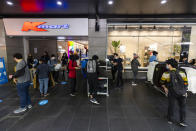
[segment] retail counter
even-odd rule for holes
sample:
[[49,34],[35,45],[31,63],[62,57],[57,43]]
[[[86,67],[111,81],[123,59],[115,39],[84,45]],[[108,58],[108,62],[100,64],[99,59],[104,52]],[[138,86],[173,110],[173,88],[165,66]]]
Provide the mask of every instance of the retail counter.
[[[133,78],[133,74],[132,71],[131,66],[125,66],[124,69],[123,75],[123,79],[132,79]],[[139,67],[138,70],[139,68],[138,75],[138,79],[147,79],[147,75],[148,67]],[[111,67],[107,67],[107,70],[111,70]]]

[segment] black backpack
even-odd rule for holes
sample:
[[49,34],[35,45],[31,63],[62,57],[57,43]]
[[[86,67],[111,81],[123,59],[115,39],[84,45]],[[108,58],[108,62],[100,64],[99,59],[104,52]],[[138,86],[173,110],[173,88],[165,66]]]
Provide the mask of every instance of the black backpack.
[[171,85],[170,86],[171,88],[177,96],[182,96],[186,94],[187,90],[186,85],[185,87],[184,81],[179,73],[179,70],[175,70],[177,71],[171,71],[170,74],[170,79]]

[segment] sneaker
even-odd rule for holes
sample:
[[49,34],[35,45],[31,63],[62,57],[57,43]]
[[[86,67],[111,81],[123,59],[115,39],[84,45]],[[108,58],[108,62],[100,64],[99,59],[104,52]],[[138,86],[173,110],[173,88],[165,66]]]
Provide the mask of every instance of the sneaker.
[[46,97],[50,94],[44,94],[44,97]]
[[95,99],[90,99],[90,103],[91,102],[94,104],[98,104],[96,105],[101,104]]
[[137,84],[136,83],[132,83],[132,86],[137,86]]
[[178,124],[180,124],[180,126],[185,127],[189,126],[185,123],[183,122],[182,122]]
[[173,122],[172,121],[168,121],[168,124],[173,124]]
[[76,95],[72,93],[69,95],[73,97]]
[[26,111],[28,109],[26,108],[19,108],[15,110],[14,109],[14,114],[18,114]]
[[28,105],[27,108],[30,109],[32,108],[32,105]]

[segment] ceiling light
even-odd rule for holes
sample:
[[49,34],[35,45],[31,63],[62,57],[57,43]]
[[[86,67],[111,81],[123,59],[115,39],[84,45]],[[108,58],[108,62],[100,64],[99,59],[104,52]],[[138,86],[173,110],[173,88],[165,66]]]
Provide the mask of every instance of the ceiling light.
[[67,38],[65,37],[57,37],[58,40],[65,40]]
[[61,6],[62,4],[62,2],[61,1],[57,1],[57,5]]
[[114,3],[112,2],[114,1],[110,0],[108,2],[109,5],[112,5]]
[[162,4],[166,4],[167,2],[167,0],[162,0],[161,3]]
[[13,4],[13,2],[9,1],[5,2],[8,3],[6,4],[12,6]]

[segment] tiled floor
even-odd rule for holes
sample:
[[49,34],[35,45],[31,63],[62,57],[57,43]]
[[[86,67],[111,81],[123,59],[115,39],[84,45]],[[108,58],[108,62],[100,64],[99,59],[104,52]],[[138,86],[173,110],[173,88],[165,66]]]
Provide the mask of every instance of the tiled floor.
[[39,91],[31,90],[32,100],[34,104],[33,109],[23,114],[18,115],[14,115],[12,112],[18,105],[19,100],[18,99],[16,89],[9,87],[0,87],[0,99],[3,99],[3,103],[0,103],[0,131],[196,131],[196,97],[192,95],[188,97],[187,118],[187,122],[189,123],[189,127],[185,128],[180,127],[176,124],[172,125],[168,125],[166,120],[167,108],[167,98],[161,94],[151,87],[146,86],[144,83],[140,83],[140,85],[136,87],[132,87],[129,83],[126,83],[123,89],[115,89],[111,88],[109,97],[103,96],[99,97],[100,105],[93,105],[89,102],[87,96],[80,93],[75,97],[71,97],[68,95],[67,88],[62,86],[58,86],[48,98],[49,102],[46,106],[40,106],[37,104],[40,99],[39,96]]

